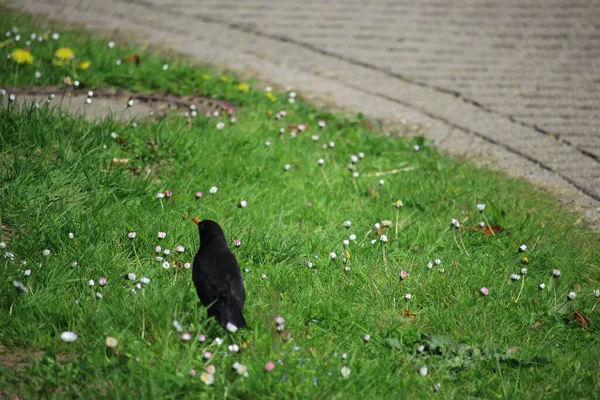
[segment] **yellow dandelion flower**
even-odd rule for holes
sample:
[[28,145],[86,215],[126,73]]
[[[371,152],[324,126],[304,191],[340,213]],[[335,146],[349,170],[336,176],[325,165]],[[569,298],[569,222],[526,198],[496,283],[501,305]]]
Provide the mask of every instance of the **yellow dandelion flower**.
[[236,87],[241,91],[245,92],[249,91],[250,87],[247,83],[241,83]]
[[351,257],[351,256],[350,252],[346,250],[344,253],[344,259],[345,257],[348,261]]
[[265,92],[265,96],[269,99],[274,102],[276,101],[276,96],[271,92]]
[[228,82],[230,79],[230,78],[226,76],[222,76],[221,75],[220,80],[224,82]]
[[86,70],[91,64],[91,62],[86,60],[84,61],[82,61],[76,65],[76,68],[83,69],[81,70]]
[[32,55],[29,51],[22,49],[15,49],[11,54],[11,56],[12,60],[18,64],[32,64],[33,60],[33,56]]
[[64,61],[68,61],[70,60],[75,56],[73,51],[69,48],[60,48],[56,51],[55,56],[59,59]]
[[205,73],[205,74],[202,75],[202,78],[206,80],[209,80],[211,78],[210,75]]

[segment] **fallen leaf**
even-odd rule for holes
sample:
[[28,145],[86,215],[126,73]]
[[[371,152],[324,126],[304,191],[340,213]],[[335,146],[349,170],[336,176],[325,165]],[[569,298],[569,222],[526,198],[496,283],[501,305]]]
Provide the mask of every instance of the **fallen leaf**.
[[122,165],[126,164],[131,160],[128,158],[113,158],[113,164],[116,165]]
[[0,48],[6,47],[7,46],[11,44],[12,44],[13,40],[11,39],[5,41],[0,43]]
[[578,327],[587,328],[589,327],[589,318],[580,312],[574,312],[569,315],[569,319],[574,321],[576,322]]
[[542,320],[538,320],[538,321],[534,323],[534,324],[529,327],[532,329],[539,329],[544,325],[544,321]]
[[376,197],[374,190],[372,186],[369,186],[368,189],[371,199],[375,199]]
[[577,291],[581,291],[581,286],[579,284],[575,284],[574,287],[575,290]]
[[509,346],[507,350],[508,355],[509,354],[513,354],[517,352],[520,348],[520,347],[513,346]]
[[406,317],[412,318],[416,318],[417,315],[413,312],[409,310],[405,309],[404,311],[403,309],[403,315]]
[[489,237],[497,234],[505,230],[502,226],[498,225],[491,226],[485,225],[482,227],[478,225],[474,225],[469,228],[467,228],[467,230],[474,231],[478,231],[483,233],[487,236]]
[[138,54],[136,53],[134,53],[122,59],[123,62],[128,62],[133,63],[137,66],[139,66],[141,62],[141,60]]

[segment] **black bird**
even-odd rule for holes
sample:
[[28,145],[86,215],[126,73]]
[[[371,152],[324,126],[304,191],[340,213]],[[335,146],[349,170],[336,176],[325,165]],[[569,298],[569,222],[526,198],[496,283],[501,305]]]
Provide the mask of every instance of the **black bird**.
[[245,291],[241,272],[237,260],[229,248],[222,229],[217,223],[211,220],[201,220],[194,218],[192,219],[198,226],[200,241],[200,246],[194,258],[192,277],[199,298],[202,304],[208,308],[208,316],[213,317],[224,327],[231,331],[246,327],[246,322],[242,313],[245,301]]

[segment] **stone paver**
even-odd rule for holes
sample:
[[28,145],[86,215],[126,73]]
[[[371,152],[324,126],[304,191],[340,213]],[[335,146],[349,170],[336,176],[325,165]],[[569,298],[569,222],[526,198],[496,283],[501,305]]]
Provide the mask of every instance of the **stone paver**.
[[438,1],[383,0],[367,2],[354,0],[308,1],[303,2],[254,0],[243,2],[228,0],[103,0],[16,0],[12,3],[27,10],[105,30],[134,31],[144,40],[169,46],[199,59],[254,73],[271,82],[293,87],[309,98],[320,99],[385,120],[390,130],[407,134],[406,126],[416,124],[443,149],[455,154],[473,157],[479,164],[499,168],[513,175],[522,176],[550,189],[566,204],[582,210],[591,223],[600,226],[600,30],[600,2],[593,0],[560,1],[512,0],[494,2],[483,0]]

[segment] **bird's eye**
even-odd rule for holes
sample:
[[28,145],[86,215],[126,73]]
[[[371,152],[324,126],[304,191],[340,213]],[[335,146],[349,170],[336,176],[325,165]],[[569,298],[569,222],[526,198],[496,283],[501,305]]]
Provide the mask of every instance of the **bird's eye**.
[[204,230],[204,226],[205,228],[204,224],[200,224],[199,227],[200,230]]

